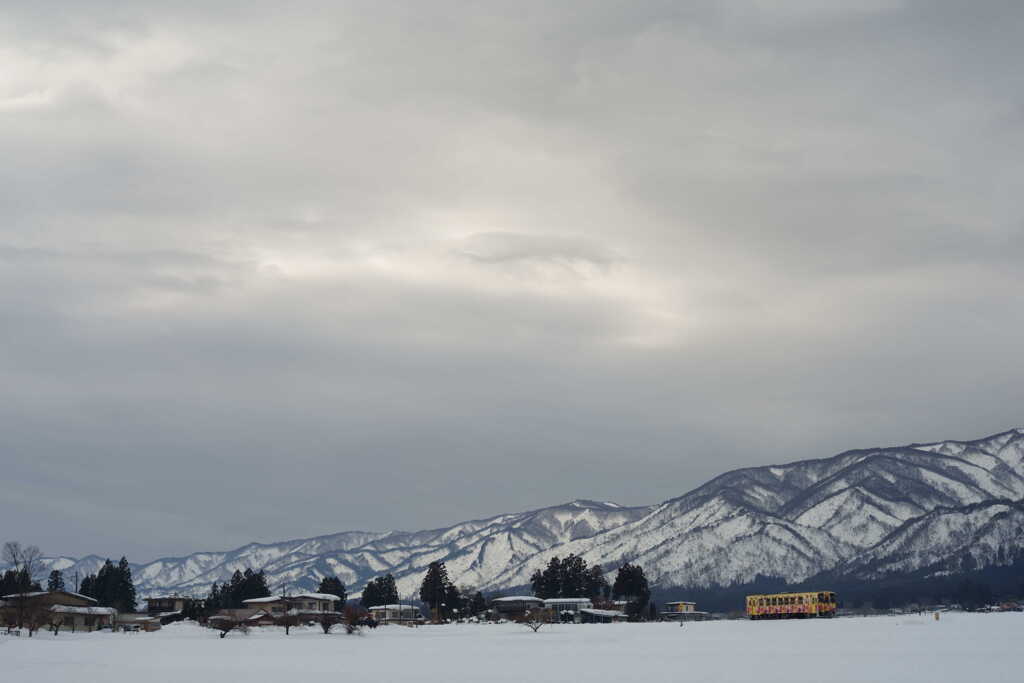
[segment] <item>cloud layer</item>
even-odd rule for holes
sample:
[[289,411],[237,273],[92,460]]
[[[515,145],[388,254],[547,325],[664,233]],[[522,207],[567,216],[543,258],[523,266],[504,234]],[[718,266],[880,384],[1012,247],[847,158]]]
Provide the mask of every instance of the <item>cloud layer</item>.
[[354,528],[424,527],[583,496],[640,504],[676,496],[726,468],[832,454],[842,448],[984,434],[1021,424],[1024,229],[1018,196],[1024,183],[1024,89],[1019,74],[1024,13],[1016,3],[896,2],[488,2],[212,3],[182,10],[163,3],[41,0],[0,16],[0,451],[5,483],[0,518],[18,521],[13,532],[53,553],[128,552],[134,559]]

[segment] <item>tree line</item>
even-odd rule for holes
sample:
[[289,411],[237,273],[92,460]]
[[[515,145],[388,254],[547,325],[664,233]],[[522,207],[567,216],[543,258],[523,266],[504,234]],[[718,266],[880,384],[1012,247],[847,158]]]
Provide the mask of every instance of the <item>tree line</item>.
[[613,584],[609,585],[599,565],[588,567],[586,559],[571,553],[567,558],[551,557],[545,570],[536,570],[531,577],[531,586],[535,596],[543,599],[558,598],[585,597],[595,601],[612,599],[626,601],[626,612],[629,618],[637,620],[643,617],[647,611],[651,595],[649,584],[641,566],[627,562],[619,568]]

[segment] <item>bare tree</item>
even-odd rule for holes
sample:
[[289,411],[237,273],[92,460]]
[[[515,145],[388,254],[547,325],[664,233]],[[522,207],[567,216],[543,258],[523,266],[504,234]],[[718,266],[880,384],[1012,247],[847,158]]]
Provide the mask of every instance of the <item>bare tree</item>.
[[[49,615],[49,630],[53,632],[54,636],[58,635],[59,631],[65,620],[65,614],[61,612],[51,609]],[[71,617],[72,624],[75,618]]]
[[275,622],[277,625],[284,626],[286,635],[290,635],[290,629],[301,624],[301,617],[298,611],[294,609],[286,609],[283,613],[275,618]]
[[[17,596],[14,600],[17,614],[17,624],[20,629],[26,625],[29,614],[29,602],[28,595],[32,590],[34,576],[38,574],[41,568],[42,553],[38,547],[33,545],[23,547],[18,541],[11,541],[4,544],[2,555],[3,561],[11,566],[19,578]],[[31,624],[28,624],[30,637],[39,626],[33,629]]]
[[525,613],[523,617],[518,622],[530,628],[536,633],[544,624],[548,623],[548,614],[546,610],[540,609],[531,609]]
[[49,606],[37,602],[33,604],[31,602],[24,610],[24,625],[28,630],[29,637],[31,637],[41,628],[49,624],[54,615],[49,608]]
[[208,620],[208,624],[212,627],[220,631],[220,638],[225,638],[227,634],[234,630],[238,630],[247,634],[247,629],[243,620],[231,615],[212,615]]
[[332,627],[343,622],[344,618],[341,613],[330,611],[318,613],[316,620],[323,630],[324,634],[329,634]]
[[364,618],[359,609],[350,606],[346,606],[343,613],[343,621],[346,633],[350,635],[361,635],[361,627],[360,623]]
[[23,547],[17,540],[4,543],[3,552],[3,560],[12,567],[15,571],[26,575],[30,582],[40,571],[41,567],[42,553],[38,547],[33,545]]

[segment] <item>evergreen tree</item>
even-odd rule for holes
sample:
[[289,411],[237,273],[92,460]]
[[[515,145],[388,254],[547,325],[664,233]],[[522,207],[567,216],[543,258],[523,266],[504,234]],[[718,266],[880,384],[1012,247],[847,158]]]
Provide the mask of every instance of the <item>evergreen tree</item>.
[[583,558],[571,553],[563,560],[556,556],[551,558],[545,570],[536,570],[531,577],[531,585],[535,596],[545,599],[564,597],[598,597],[607,584],[599,567],[589,568]]
[[592,599],[607,598],[610,593],[610,587],[599,565],[595,565],[586,573],[585,582],[585,591],[583,595]]
[[488,610],[488,603],[483,595],[480,591],[476,591],[467,602],[466,611],[471,616],[476,616]]
[[225,608],[242,608],[241,598],[244,576],[240,570],[235,570],[228,584],[222,588],[224,598],[223,600]]
[[132,613],[136,611],[137,607],[137,596],[132,577],[131,569],[125,556],[122,556],[117,566],[116,583],[116,602],[114,605],[119,611]]
[[458,592],[449,579],[446,568],[443,562],[431,562],[421,584],[420,595],[421,601],[428,605],[434,613],[436,618],[443,618],[448,616],[453,606],[448,604],[448,600],[458,596]]
[[531,582],[533,590],[535,596],[544,599],[561,597],[562,575],[562,563],[559,557],[555,556],[550,559],[546,568],[542,571],[536,571],[531,578]]
[[320,583],[317,592],[324,594],[334,595],[338,597],[334,604],[334,611],[341,611],[345,603],[347,595],[344,583],[336,576],[325,576]]
[[136,610],[137,599],[130,568],[125,557],[123,556],[116,567],[108,558],[96,574],[86,576],[83,580],[79,589],[82,594],[93,598],[102,606],[113,607],[121,612],[132,612]]
[[390,572],[379,579],[380,585],[380,594],[384,604],[395,604],[399,602],[399,595],[396,582],[394,577]]
[[562,580],[559,597],[583,597],[587,595],[588,589],[588,572],[587,565],[584,559],[574,554],[570,554],[562,563],[562,570],[561,574]]
[[29,574],[23,569],[21,570],[9,569],[0,578],[0,596],[21,593],[36,592],[41,591],[41,587],[38,582],[32,581]]
[[378,586],[375,579],[368,582],[362,591],[361,604],[364,608],[367,608],[383,604],[380,598]]
[[369,582],[363,590],[361,602],[362,606],[367,608],[369,607],[388,604],[394,604],[399,601],[399,597],[396,583],[393,575],[389,573],[384,576],[377,577]]
[[251,568],[247,568],[243,573],[241,582],[238,592],[238,597],[236,601],[239,606],[243,606],[244,601],[249,599],[266,597],[270,596],[270,591],[264,571],[253,572]]
[[58,591],[65,591],[65,586],[63,577],[61,571],[55,569],[50,572],[47,584],[47,591],[51,592]]
[[214,613],[224,607],[222,590],[220,585],[215,581],[212,585],[209,593],[205,601],[205,611],[210,614]]
[[80,593],[89,597],[94,597],[95,590],[94,589],[95,575],[86,575],[83,579],[80,585],[79,590]]
[[641,567],[627,562],[618,571],[612,590],[613,597],[625,599],[628,601],[626,613],[631,620],[637,620],[641,618],[650,599],[650,587]]

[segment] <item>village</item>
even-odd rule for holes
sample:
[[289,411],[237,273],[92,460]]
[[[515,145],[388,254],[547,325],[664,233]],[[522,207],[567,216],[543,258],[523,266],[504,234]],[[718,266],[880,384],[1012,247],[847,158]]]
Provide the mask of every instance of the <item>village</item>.
[[[340,605],[339,596],[322,593],[300,593],[245,599],[241,608],[224,608],[206,616],[199,616],[196,622],[224,635],[232,631],[263,627],[283,627],[287,633],[293,627],[318,626],[328,633],[335,624],[348,629],[389,625],[415,626],[458,622],[491,623],[551,623],[572,624],[617,623],[629,621],[626,601],[596,602],[586,597],[545,599],[532,596],[506,596],[494,598],[484,611],[454,619],[433,619],[412,602],[368,606]],[[56,635],[62,632],[154,632],[169,624],[183,621],[196,614],[202,601],[192,597],[173,595],[145,598],[145,611],[121,612],[113,607],[101,606],[95,598],[68,590],[52,590],[0,596],[0,620],[9,635],[30,637],[42,629]],[[709,613],[698,611],[694,602],[674,601],[665,604],[656,618],[663,621],[696,621],[710,618]]]

